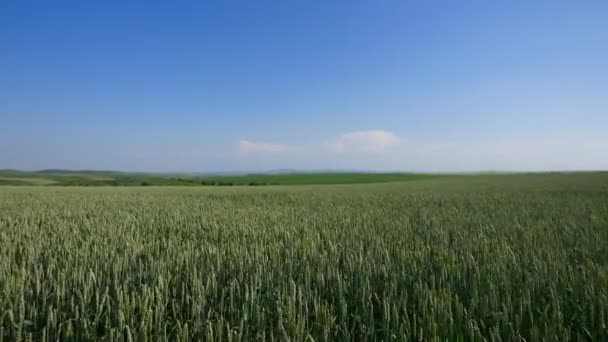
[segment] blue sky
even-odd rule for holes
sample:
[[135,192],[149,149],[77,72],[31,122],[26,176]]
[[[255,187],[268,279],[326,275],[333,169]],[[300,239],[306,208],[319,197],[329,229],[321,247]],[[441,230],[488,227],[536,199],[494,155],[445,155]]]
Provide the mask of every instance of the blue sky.
[[608,1],[167,1],[1,1],[0,6],[0,168],[37,169],[47,168],[106,169],[134,171],[252,171],[279,168],[435,171],[608,169]]

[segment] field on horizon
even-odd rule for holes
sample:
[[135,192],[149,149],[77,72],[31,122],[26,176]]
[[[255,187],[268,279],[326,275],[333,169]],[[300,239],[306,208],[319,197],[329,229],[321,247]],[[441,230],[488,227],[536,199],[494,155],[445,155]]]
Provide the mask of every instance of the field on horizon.
[[233,175],[164,174],[115,172],[111,171],[72,171],[66,170],[26,171],[0,170],[0,185],[39,185],[62,186],[222,186],[245,185],[253,186],[270,185],[306,185],[329,184],[348,184],[398,182],[418,180],[448,176],[448,175],[413,173],[368,173],[346,172],[297,172],[272,174],[268,173]]
[[574,173],[421,178],[391,183],[292,186],[156,187],[0,186],[0,340],[149,340],[172,341],[209,340],[239,341],[262,340],[326,341],[347,340],[473,341],[547,341],[608,340],[608,173]]

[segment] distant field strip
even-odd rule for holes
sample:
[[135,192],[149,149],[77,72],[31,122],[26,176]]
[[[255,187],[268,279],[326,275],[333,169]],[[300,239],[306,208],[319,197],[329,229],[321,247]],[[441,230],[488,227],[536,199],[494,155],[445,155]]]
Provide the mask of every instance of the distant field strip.
[[52,179],[32,177],[0,177],[0,184],[5,185],[48,185],[55,184],[58,182]]
[[0,185],[51,185],[56,186],[60,185],[71,186],[149,186],[153,185],[216,186],[247,185],[251,186],[268,185],[299,185],[377,183],[391,182],[414,181],[448,176],[446,175],[418,174],[400,173],[300,173],[278,174],[262,174],[209,176],[187,175],[174,175],[127,173],[80,172],[27,172],[12,171],[4,173],[0,172]]

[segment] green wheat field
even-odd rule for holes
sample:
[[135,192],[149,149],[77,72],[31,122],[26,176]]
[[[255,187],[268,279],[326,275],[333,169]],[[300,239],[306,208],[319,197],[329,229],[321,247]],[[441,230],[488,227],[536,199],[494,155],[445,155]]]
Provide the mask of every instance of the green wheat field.
[[407,181],[366,184],[204,187],[172,186],[120,187],[0,186],[0,341],[100,340],[105,341],[345,341],[608,341],[608,173],[574,173],[566,174],[494,175],[418,178]]

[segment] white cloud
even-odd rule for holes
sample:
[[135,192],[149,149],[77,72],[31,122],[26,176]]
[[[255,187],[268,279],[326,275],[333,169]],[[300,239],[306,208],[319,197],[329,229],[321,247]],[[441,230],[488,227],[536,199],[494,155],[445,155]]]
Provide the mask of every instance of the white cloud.
[[334,153],[357,153],[374,154],[381,153],[398,144],[399,140],[398,136],[394,133],[382,130],[371,130],[367,131],[358,131],[347,133],[335,138],[322,143],[321,146],[324,150]]
[[335,138],[307,145],[298,145],[257,142],[245,140],[240,141],[239,149],[244,156],[256,156],[265,168],[282,167],[295,167],[305,169],[337,169],[423,171],[480,171],[485,170],[508,171],[573,170],[608,169],[608,159],[605,154],[608,149],[608,138],[597,135],[583,135],[577,134],[497,139],[467,142],[459,141],[427,141],[402,139],[392,132],[381,130],[369,130],[346,133]]
[[246,154],[279,154],[292,152],[298,149],[295,146],[283,144],[279,144],[263,142],[257,142],[246,140],[241,140],[239,143],[239,152]]
[[317,154],[323,154],[327,153],[336,154],[347,154],[351,155],[364,154],[379,154],[398,144],[399,139],[395,133],[382,130],[370,130],[366,131],[358,131],[346,133],[336,138],[331,139],[312,145],[296,145],[255,141],[245,140],[240,140],[238,148],[241,154],[274,155],[308,151]]

